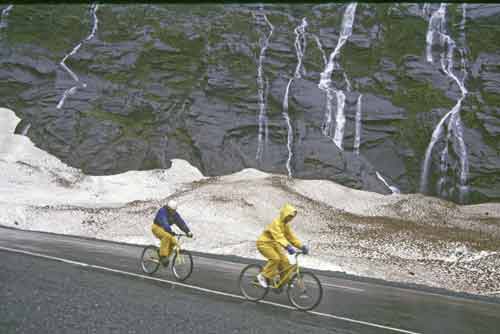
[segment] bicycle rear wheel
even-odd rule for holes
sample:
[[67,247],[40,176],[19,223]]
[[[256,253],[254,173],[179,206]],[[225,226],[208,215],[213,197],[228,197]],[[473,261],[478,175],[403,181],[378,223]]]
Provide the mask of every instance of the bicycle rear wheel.
[[259,283],[257,279],[257,275],[261,272],[262,266],[256,264],[252,264],[245,267],[242,271],[239,278],[239,283],[240,289],[243,295],[249,300],[253,301],[257,301],[263,299],[267,294],[270,288],[263,288]]
[[143,272],[150,275],[156,272],[158,269],[160,265],[159,255],[158,251],[159,251],[158,247],[154,246],[155,245],[152,245],[145,247],[142,253],[141,258],[140,266]]
[[173,273],[177,280],[182,281],[186,280],[191,274],[193,269],[193,261],[192,256],[190,252],[186,250],[181,250],[175,253],[173,260],[172,269]]
[[290,281],[287,289],[287,293],[290,303],[298,309],[306,311],[314,308],[321,302],[323,291],[320,280],[311,272],[301,272],[294,276]]

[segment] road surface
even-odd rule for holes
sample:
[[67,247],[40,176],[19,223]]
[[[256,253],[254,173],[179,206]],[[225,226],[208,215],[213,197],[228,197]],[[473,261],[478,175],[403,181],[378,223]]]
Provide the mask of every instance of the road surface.
[[270,293],[263,302],[255,303],[244,300],[240,294],[237,283],[239,272],[249,261],[230,257],[196,254],[194,258],[195,266],[192,276],[184,283],[176,282],[171,272],[162,269],[152,277],[142,274],[137,264],[143,247],[104,241],[4,228],[0,228],[0,333],[221,333],[409,333],[467,333],[500,334],[500,302],[446,295],[410,288],[402,288],[384,284],[351,280],[326,273],[318,275],[324,286],[324,296],[320,305],[312,312],[301,312],[291,308],[285,294],[279,295]]

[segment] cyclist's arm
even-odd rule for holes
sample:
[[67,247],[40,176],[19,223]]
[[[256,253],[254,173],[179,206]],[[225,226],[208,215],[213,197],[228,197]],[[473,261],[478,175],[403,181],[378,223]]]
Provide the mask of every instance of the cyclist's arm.
[[302,244],[293,231],[289,225],[290,224],[286,224],[285,227],[285,235],[288,240],[291,244],[297,248],[302,249]]
[[289,243],[284,234],[281,225],[284,223],[281,223],[277,218],[276,220],[272,222],[269,226],[268,230],[271,234],[274,240],[280,244],[282,246],[286,248],[290,243]]
[[178,213],[176,211],[175,216],[176,224],[180,230],[181,230],[186,234],[187,234],[191,231],[190,230],[186,223]]

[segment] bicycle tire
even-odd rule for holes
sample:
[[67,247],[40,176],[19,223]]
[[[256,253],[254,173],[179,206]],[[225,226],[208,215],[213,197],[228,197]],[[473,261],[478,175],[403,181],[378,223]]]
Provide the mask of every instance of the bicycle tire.
[[[313,309],[318,306],[322,299],[323,293],[323,289],[320,280],[312,272],[304,271],[299,274],[295,274],[291,279],[288,285],[287,291],[287,295],[290,302],[293,306],[300,310],[304,311],[308,311]],[[309,278],[307,280],[308,284],[311,284],[310,291],[313,287],[317,291],[316,296],[312,296],[312,302],[306,305],[302,304],[301,298],[305,295],[309,299],[310,299],[308,294],[305,294],[306,289],[305,286],[305,277]],[[301,291],[301,295],[296,298],[293,293],[296,290]]]
[[[140,267],[143,272],[150,275],[154,274],[159,268],[160,267],[159,254],[158,252],[159,250],[158,246],[150,245],[144,248],[142,254],[141,253]],[[145,257],[149,257],[148,262],[153,264],[151,266],[147,267],[146,267],[145,263],[146,261]],[[150,257],[155,256],[155,259]]]
[[[174,255],[172,263],[172,271],[175,277],[179,281],[184,281],[189,278],[193,270],[193,260],[192,256],[190,252],[186,250],[180,250],[178,254],[177,251]],[[181,265],[183,265],[185,270],[183,272],[181,269]],[[181,258],[183,261],[187,261],[187,263],[181,263]],[[177,257],[180,253],[182,257]]]
[[[262,270],[262,266],[257,264],[251,264],[242,269],[239,278],[239,286],[241,292],[245,298],[251,301],[258,301],[262,299],[267,295],[269,291],[269,287],[265,288],[261,287],[257,280],[257,276]],[[256,296],[251,292],[250,287],[254,287],[256,292]],[[249,282],[246,282],[248,278]]]

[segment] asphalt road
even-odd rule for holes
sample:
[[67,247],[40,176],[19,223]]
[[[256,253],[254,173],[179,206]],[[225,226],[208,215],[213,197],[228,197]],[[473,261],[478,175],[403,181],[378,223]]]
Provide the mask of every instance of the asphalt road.
[[232,257],[216,257],[199,254],[194,257],[195,268],[191,277],[183,284],[177,283],[170,271],[160,271],[151,278],[141,273],[138,263],[142,247],[73,237],[0,228],[0,333],[227,333],[482,333],[500,333],[500,303],[428,292],[416,289],[404,288],[377,283],[353,281],[326,273],[319,275],[325,291],[322,303],[312,312],[300,312],[291,308],[285,295],[269,294],[265,302],[256,303],[245,301],[240,295],[237,283],[238,274],[247,263]]

